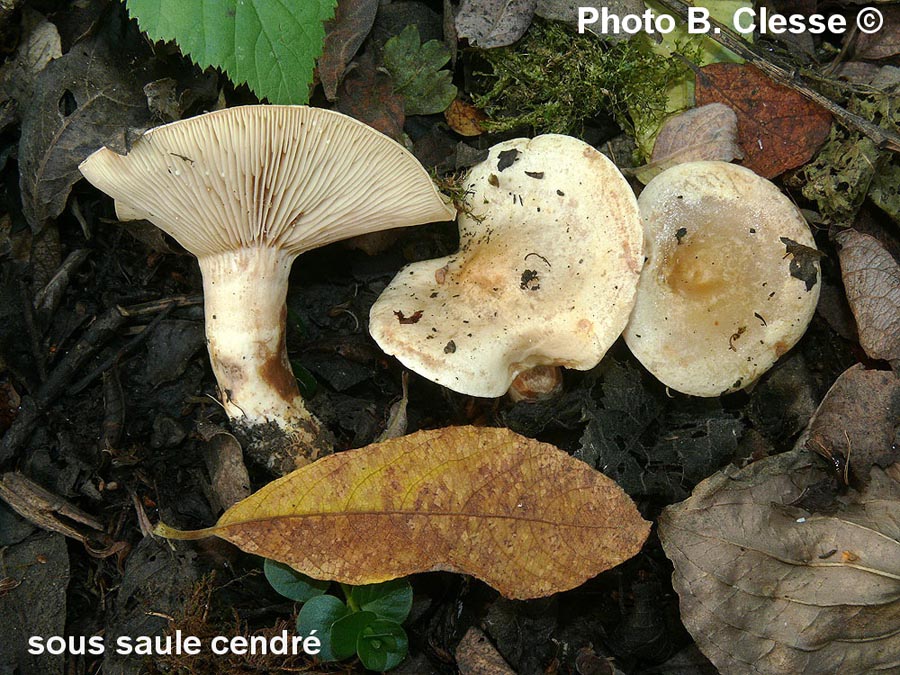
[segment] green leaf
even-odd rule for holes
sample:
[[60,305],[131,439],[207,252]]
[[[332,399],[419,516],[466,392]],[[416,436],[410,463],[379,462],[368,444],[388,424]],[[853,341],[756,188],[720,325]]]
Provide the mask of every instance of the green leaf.
[[379,619],[402,623],[407,617],[412,607],[413,595],[412,589],[407,579],[396,579],[386,582],[354,587],[351,592],[351,603],[361,610],[375,613]]
[[154,40],[175,41],[183,52],[203,68],[213,66],[222,69],[235,84],[247,84],[258,96],[276,104],[299,104],[307,102],[315,61],[321,53],[325,34],[323,22],[332,17],[337,0],[179,0],[126,0],[129,13],[138,20],[140,27]]
[[350,614],[349,608],[339,599],[330,595],[320,595],[309,600],[302,607],[297,619],[297,633],[308,637],[314,630],[321,643],[320,652],[317,656],[320,661],[332,661],[340,659],[334,653],[331,639],[332,629],[335,623]]
[[457,88],[452,84],[450,71],[441,69],[451,58],[449,47],[434,39],[422,45],[417,26],[409,25],[398,35],[388,40],[384,48],[384,64],[390,73],[395,83],[397,91],[403,94],[405,101],[405,111],[407,115],[420,115],[444,112],[457,95]]
[[403,627],[393,621],[383,620],[376,620],[366,626],[359,635],[357,646],[357,652],[362,663],[367,669],[381,672],[392,669],[401,663],[408,653],[408,639]]
[[266,558],[264,565],[264,573],[271,586],[280,594],[292,600],[299,602],[305,602],[326,592],[330,585],[330,581],[317,580],[299,572],[284,564]]
[[332,625],[330,638],[332,651],[337,660],[348,658],[356,653],[358,640],[364,628],[379,619],[373,612],[361,611],[351,613],[338,620]]

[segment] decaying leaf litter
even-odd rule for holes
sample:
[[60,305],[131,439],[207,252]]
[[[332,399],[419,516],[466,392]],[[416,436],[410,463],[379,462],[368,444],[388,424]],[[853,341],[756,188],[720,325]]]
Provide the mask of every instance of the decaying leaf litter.
[[[458,426],[503,427],[565,450],[615,481],[635,502],[643,518],[660,524],[637,555],[592,579],[589,567],[563,573],[565,591],[542,600],[509,601],[474,578],[441,572],[413,576],[416,601],[409,619],[410,655],[396,672],[747,672],[863,672],[896,666],[898,612],[896,554],[899,396],[896,383],[898,306],[897,12],[889,7],[879,34],[732,44],[745,62],[708,40],[654,44],[640,36],[606,45],[593,35],[576,35],[568,3],[340,1],[328,23],[312,103],[349,113],[408,146],[452,198],[462,203],[462,174],[501,140],[550,132],[567,132],[599,148],[640,185],[675,161],[733,159],[772,179],[804,212],[822,256],[789,242],[784,256],[820,271],[822,294],[808,333],[754,387],[721,397],[695,398],[665,390],[619,342],[589,372],[565,371],[561,392],[533,403],[466,397],[408,373],[374,344],[366,329],[369,308],[403,264],[449,256],[459,245],[454,224],[434,224],[305,254],[292,275],[286,315],[288,355],[310,409],[335,437],[335,449],[364,448],[382,437]],[[205,350],[200,275],[190,256],[153,228],[117,224],[109,201],[77,178],[76,165],[103,143],[123,152],[149,126],[259,99],[212,69],[199,70],[171,44],[150,45],[118,3],[26,2],[0,17],[9,48],[0,78],[4,173],[2,300],[2,462],[0,637],[4,660],[22,672],[135,672],[152,669],[210,672],[251,667],[278,673],[305,663],[283,657],[145,658],[111,653],[36,657],[25,652],[23,635],[126,636],[184,633],[246,635],[292,627],[296,607],[270,590],[258,559],[213,539],[171,546],[149,534],[157,521],[184,528],[207,528],[229,506],[274,478],[258,465],[242,462],[221,410]],[[469,572],[516,596],[488,573],[439,558],[413,569],[449,568]],[[286,102],[290,87],[249,77],[252,89],[270,86],[269,102]],[[620,561],[634,548],[590,539]],[[559,500],[561,520],[580,512],[574,503]],[[377,577],[377,566],[356,565],[362,579]],[[225,65],[228,77],[245,80],[240,64]],[[327,667],[335,673],[362,669],[352,662]],[[855,16],[856,3],[837,3],[836,11]],[[491,548],[474,547],[472,561],[490,554]],[[141,24],[154,38],[168,29]],[[520,538],[511,559],[529,550]],[[676,14],[680,3],[656,3]],[[755,518],[769,529],[746,528]]]

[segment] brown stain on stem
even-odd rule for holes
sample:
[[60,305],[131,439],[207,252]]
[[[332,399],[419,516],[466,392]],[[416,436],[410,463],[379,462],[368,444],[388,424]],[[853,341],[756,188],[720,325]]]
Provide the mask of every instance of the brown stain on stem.
[[287,310],[286,304],[281,307],[279,341],[275,349],[270,351],[261,345],[259,349],[264,360],[258,371],[260,378],[272,387],[285,401],[292,401],[300,396],[296,380],[293,374],[288,357],[285,339]]

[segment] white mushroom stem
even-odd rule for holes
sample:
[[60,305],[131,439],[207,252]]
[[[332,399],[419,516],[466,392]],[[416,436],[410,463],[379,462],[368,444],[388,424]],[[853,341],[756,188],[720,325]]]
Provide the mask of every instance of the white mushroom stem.
[[320,424],[304,407],[288,358],[285,341],[286,301],[289,274],[295,255],[272,247],[254,246],[198,258],[203,276],[205,306],[206,334],[212,367],[219,385],[221,401],[229,417],[241,426],[250,427],[271,422],[301,441],[315,444]]

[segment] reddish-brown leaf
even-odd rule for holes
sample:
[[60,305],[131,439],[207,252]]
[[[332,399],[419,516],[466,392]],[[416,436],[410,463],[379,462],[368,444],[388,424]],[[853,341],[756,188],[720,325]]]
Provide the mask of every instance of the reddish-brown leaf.
[[771,178],[808,162],[829,136],[831,125],[831,114],[789,88],[775,83],[753,66],[728,63],[717,63],[702,68],[696,79],[696,102],[698,106],[719,102],[731,107],[737,115],[739,143],[745,155],[743,164],[763,177]]
[[349,63],[371,30],[374,22],[378,6],[378,0],[339,0],[333,18],[325,24],[326,32],[322,54],[318,62],[318,71],[326,98],[333,101],[337,95],[337,91]]
[[382,69],[376,68],[373,57],[367,51],[351,66],[340,85],[337,106],[337,110],[363,122],[392,138],[401,142],[405,117],[403,97],[395,92],[394,84],[390,75]]

